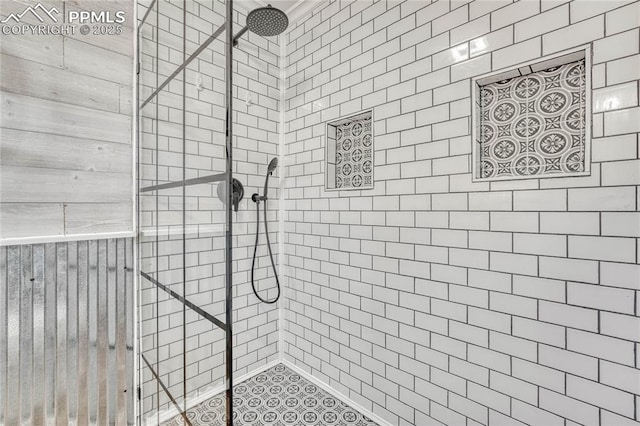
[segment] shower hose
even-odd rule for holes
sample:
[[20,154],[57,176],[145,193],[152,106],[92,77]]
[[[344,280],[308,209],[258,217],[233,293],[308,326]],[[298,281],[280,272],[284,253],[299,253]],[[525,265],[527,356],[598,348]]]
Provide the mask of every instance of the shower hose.
[[[256,204],[257,217],[256,234],[252,264],[251,269],[251,281],[252,289],[256,297],[262,302],[268,304],[273,304],[277,302],[280,297],[281,291],[280,285],[269,238],[267,215],[267,185],[269,176],[268,174],[265,181],[264,194],[261,198],[258,194],[253,194],[252,199]],[[262,200],[264,203],[263,209],[264,213],[264,225],[268,251],[275,278],[277,290],[277,296],[272,300],[268,300],[261,297],[258,293],[256,289],[254,277],[255,273],[255,267],[260,230],[260,203]]]

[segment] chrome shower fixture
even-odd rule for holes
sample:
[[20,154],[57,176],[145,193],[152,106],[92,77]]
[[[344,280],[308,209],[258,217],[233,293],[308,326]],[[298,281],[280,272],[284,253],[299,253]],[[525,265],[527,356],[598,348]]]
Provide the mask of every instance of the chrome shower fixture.
[[[244,188],[241,182],[238,179],[234,178],[232,180],[232,203],[234,211],[238,213],[239,203],[243,198],[244,196]],[[220,200],[223,204],[228,202],[228,199],[226,195],[226,190],[228,186],[227,181],[223,181],[218,184],[217,189],[217,195]]]
[[236,46],[240,37],[248,30],[256,34],[264,37],[275,36],[280,34],[285,31],[288,26],[289,22],[287,15],[279,9],[273,7],[269,4],[268,6],[252,10],[247,17],[245,27],[238,32],[233,39],[233,45]]

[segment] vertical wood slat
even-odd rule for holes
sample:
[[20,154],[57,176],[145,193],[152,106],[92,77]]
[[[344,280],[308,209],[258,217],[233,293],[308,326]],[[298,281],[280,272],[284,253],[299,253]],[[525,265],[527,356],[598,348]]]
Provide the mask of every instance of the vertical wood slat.
[[[134,291],[131,291],[134,287],[134,242],[132,238],[124,239],[125,260],[122,268],[125,272],[124,286],[125,310],[126,319],[125,323],[126,327],[125,333],[126,333],[125,343],[126,345],[124,349],[126,358],[125,378],[126,388],[133,394],[135,380],[133,372],[137,370],[132,354],[135,343],[135,327],[137,326],[134,315]],[[131,394],[126,396],[127,411],[127,421],[132,423],[135,410],[134,406],[135,402],[135,396]]]
[[108,273],[107,240],[98,240],[98,279],[97,320],[96,326],[97,334],[97,345],[96,351],[98,370],[98,424],[101,425],[107,424],[108,413],[107,384],[107,366],[108,352],[98,349],[108,347],[108,338],[107,333],[108,329],[107,306],[108,302],[107,297],[107,275]]
[[33,252],[34,275],[33,290],[33,313],[33,332],[34,361],[33,370],[33,385],[34,395],[32,409],[34,424],[42,424],[46,420],[44,403],[45,389],[45,334],[44,330],[45,320],[45,248],[43,244],[34,245]]
[[108,276],[106,313],[107,319],[107,338],[109,347],[114,349],[107,352],[107,371],[111,373],[107,375],[107,397],[108,419],[116,419],[116,408],[117,392],[116,385],[117,381],[116,350],[116,322],[117,318],[116,307],[116,293],[118,284],[117,277],[117,247],[116,240],[107,240],[107,274]]
[[97,313],[98,299],[97,295],[98,281],[98,241],[88,241],[88,248],[88,317],[88,369],[87,373],[88,385],[88,408],[89,424],[93,425],[97,424],[98,406],[98,369],[96,349],[98,316]]
[[77,242],[69,242],[67,245],[67,256],[68,260],[67,273],[68,286],[67,293],[67,325],[68,323],[67,332],[69,347],[67,354],[67,406],[68,412],[67,417],[70,424],[77,424],[77,400],[78,402],[77,387],[73,385],[78,381],[77,374],[78,358],[77,360],[78,350],[78,255]]
[[[6,389],[12,389],[6,394],[5,424],[20,424],[20,414],[18,408],[20,405],[20,394],[19,365],[20,356],[19,315],[20,285],[16,284],[7,286],[7,315],[4,321],[7,331],[7,344],[2,350],[7,351],[6,360]],[[20,283],[20,269],[21,262],[20,247],[7,247],[8,255],[7,270],[8,274],[7,283]]]
[[78,410],[77,425],[89,425],[88,394],[88,385],[89,333],[88,328],[89,318],[88,303],[89,305],[88,288],[88,278],[89,272],[88,263],[89,255],[88,251],[89,245],[87,241],[78,242],[78,375],[77,388],[79,389],[78,396]]
[[[114,373],[117,368],[117,382],[114,389],[126,389],[126,375],[127,361],[126,352],[127,348],[126,335],[127,318],[126,301],[125,297],[126,293],[125,268],[126,251],[125,240],[118,240],[116,250],[116,275],[116,280],[117,286],[116,290],[115,313],[114,313],[117,324],[115,342],[116,353],[115,354],[115,364]],[[124,392],[116,392],[116,396],[117,400],[114,406],[121,407],[126,407],[127,394]],[[116,422],[123,425],[126,421],[126,410],[118,410],[116,413]],[[130,370],[132,374],[134,370]]]
[[133,241],[129,239],[100,240],[0,247],[0,424],[78,424],[133,425],[134,392],[133,387],[134,364],[133,355]]
[[20,314],[19,324],[20,356],[19,366],[21,414],[20,419],[22,424],[27,424],[31,423],[31,387],[32,377],[33,333],[33,310],[32,287],[31,276],[32,278],[32,246],[21,246],[21,261],[20,268],[21,272],[20,279],[23,284],[20,289],[20,300],[16,301],[16,305],[19,306]]
[[55,419],[56,408],[55,403],[55,383],[56,361],[56,353],[52,349],[57,348],[56,341],[57,334],[56,325],[56,312],[55,308],[56,300],[56,275],[57,269],[56,248],[56,244],[45,244],[45,280],[44,284],[45,294],[45,321],[44,325],[45,345],[44,359],[45,365],[45,391],[44,400],[46,421],[53,422]]
[[67,248],[67,243],[56,243],[56,305],[55,309],[56,327],[56,341],[57,353],[55,354],[56,362],[55,390],[56,394],[56,424],[63,424],[68,419],[66,386],[67,380],[67,330],[67,269],[68,265]]
[[[0,349],[0,421],[5,418],[6,391],[7,387],[6,378],[7,356],[7,351]],[[7,247],[0,247],[0,283],[7,283],[8,279],[7,272]],[[6,304],[7,298],[7,286],[3,284],[0,288],[0,318],[5,319],[7,318]],[[1,326],[0,329],[0,348],[7,348],[7,330],[5,326]]]

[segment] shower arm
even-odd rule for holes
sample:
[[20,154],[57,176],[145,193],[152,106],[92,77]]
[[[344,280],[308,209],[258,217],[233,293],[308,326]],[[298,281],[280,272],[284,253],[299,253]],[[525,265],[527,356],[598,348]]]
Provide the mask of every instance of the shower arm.
[[233,46],[237,46],[238,44],[238,39],[248,31],[248,26],[245,26],[234,36],[233,41]]

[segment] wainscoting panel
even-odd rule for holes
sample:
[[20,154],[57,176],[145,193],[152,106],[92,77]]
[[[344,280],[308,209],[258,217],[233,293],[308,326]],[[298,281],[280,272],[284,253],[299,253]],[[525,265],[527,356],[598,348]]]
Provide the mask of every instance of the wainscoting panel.
[[133,239],[127,238],[0,247],[0,424],[12,425],[73,424],[125,425],[134,423],[133,354],[134,335],[133,274]]

